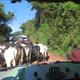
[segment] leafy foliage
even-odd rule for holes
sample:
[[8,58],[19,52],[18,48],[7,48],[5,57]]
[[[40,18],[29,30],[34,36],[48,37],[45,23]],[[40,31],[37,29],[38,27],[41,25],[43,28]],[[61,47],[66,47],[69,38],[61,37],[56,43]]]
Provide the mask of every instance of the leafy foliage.
[[[31,9],[36,9],[37,11],[35,19],[35,21],[33,20],[31,20],[23,24],[22,24],[21,28],[24,34],[28,35],[28,36],[32,37],[32,41],[34,38],[34,42],[39,42],[40,44],[40,42],[45,44],[48,45],[49,49],[52,51],[58,52],[59,54],[64,55],[64,53],[68,52],[73,46],[73,45],[78,44],[80,44],[80,5],[69,1],[70,2],[60,3],[46,3],[32,2],[33,8]],[[35,24],[36,22],[36,26]],[[37,26],[37,30],[36,28]]]
[[8,27],[8,22],[11,21],[14,16],[13,13],[9,12],[6,14],[4,11],[4,5],[0,3],[0,40],[1,38],[0,42],[5,42],[9,40],[9,36],[12,30],[10,27],[9,25]]

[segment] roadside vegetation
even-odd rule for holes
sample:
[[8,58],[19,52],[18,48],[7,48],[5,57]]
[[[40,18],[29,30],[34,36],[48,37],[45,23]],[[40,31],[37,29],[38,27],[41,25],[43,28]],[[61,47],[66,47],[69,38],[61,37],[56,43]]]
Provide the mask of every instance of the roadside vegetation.
[[[54,52],[60,55],[64,55],[64,57],[66,53],[71,50],[74,45],[76,44],[80,44],[80,4],[77,4],[73,2],[67,1],[69,2],[61,3],[43,3],[35,2],[31,2],[32,6],[32,10],[36,9],[35,19],[27,21],[28,22],[23,23],[20,27],[22,31],[23,32],[17,32],[18,35],[18,33],[23,34],[30,37],[32,41],[33,42],[37,43],[41,43],[45,44],[49,47],[49,51],[52,52]],[[11,16],[8,20],[9,21],[11,19],[13,18]],[[10,30],[8,34],[10,33],[11,29]],[[15,32],[14,34],[16,35]],[[8,15],[7,13],[6,15]],[[1,26],[1,22],[0,24]]]
[[14,14],[13,13],[9,11],[8,13],[5,13],[4,9],[4,5],[0,3],[0,43],[5,43],[9,41],[10,34],[12,31],[11,26],[7,25],[13,20]]
[[49,45],[49,49],[52,53],[53,52],[57,53],[61,55],[66,55],[64,54],[68,52],[68,51],[72,49],[73,45],[78,44],[80,44],[80,5],[73,2],[72,2],[68,1],[70,2],[60,3],[43,3],[33,2],[32,5],[33,5],[32,10],[35,9],[37,10],[35,19],[34,19],[22,24],[20,28],[22,29],[22,33],[28,36],[30,36],[31,40],[34,42],[42,43],[47,45],[48,47]]

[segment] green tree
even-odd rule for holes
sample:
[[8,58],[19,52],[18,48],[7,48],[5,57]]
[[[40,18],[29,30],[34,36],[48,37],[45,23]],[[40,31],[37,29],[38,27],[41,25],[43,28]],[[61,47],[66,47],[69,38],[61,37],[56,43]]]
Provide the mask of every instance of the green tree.
[[[0,3],[0,35],[1,39],[0,37],[1,40],[0,41],[4,42],[9,40],[9,36],[12,30],[10,26],[8,26],[9,21],[11,21],[14,16],[14,14],[10,12],[7,13],[7,15],[4,11],[4,5]],[[3,37],[3,38],[2,39],[2,37]]]
[[[45,34],[43,33],[42,32],[41,30],[39,33],[40,35],[44,35],[46,34],[48,36],[45,36],[46,40],[45,40],[52,50],[55,50],[62,53],[62,52],[65,53],[72,48],[73,45],[78,43],[79,45],[80,43],[80,38],[79,40],[80,36],[79,37],[80,33],[80,27],[79,29],[80,23],[79,24],[80,20],[80,5],[72,2],[58,3],[43,3],[33,2],[32,4],[34,9],[35,8],[37,10],[37,14],[39,10],[39,22],[40,23],[38,23],[40,28],[38,29],[41,29],[42,28],[41,25],[45,23],[46,23],[48,27],[47,30],[48,34],[46,32],[46,28],[45,31],[44,30]],[[39,39],[38,39],[40,43],[41,41],[42,43],[43,39]],[[39,38],[41,37],[39,36],[38,36]],[[34,18],[37,19],[38,19],[38,18]]]
[[31,22],[31,20],[25,23],[21,26],[21,28],[23,32],[23,34],[25,34],[32,37],[32,40],[34,40],[34,42],[39,42],[40,44],[40,42],[49,46],[49,49],[58,53],[62,55],[66,55],[63,53],[65,53],[70,50],[73,46],[75,44],[80,44],[80,5],[69,1],[68,2],[62,3],[46,3],[32,2],[32,6],[33,6],[32,10],[35,9],[37,10],[36,16],[34,21],[33,19]]
[[34,20],[30,20],[27,22],[22,24],[20,28],[21,28],[22,32],[22,34],[24,34],[32,39],[33,42],[37,41],[36,40],[36,38],[35,33],[36,35],[34,24],[35,26],[35,24]]

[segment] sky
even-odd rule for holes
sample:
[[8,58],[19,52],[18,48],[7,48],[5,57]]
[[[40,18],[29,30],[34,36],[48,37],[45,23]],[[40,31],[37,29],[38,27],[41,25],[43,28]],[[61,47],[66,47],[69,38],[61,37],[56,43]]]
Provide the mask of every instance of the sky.
[[21,4],[20,2],[19,4],[18,2],[13,4],[9,1],[11,0],[0,0],[0,3],[3,3],[4,5],[4,9],[5,13],[8,13],[9,11],[13,12],[15,16],[12,22],[10,24],[9,22],[9,27],[10,25],[13,31],[12,32],[12,33],[18,31],[20,31],[20,27],[22,23],[27,22],[27,21],[35,18],[35,16],[36,10],[31,10],[32,6],[31,3],[26,2],[28,1],[22,0]]

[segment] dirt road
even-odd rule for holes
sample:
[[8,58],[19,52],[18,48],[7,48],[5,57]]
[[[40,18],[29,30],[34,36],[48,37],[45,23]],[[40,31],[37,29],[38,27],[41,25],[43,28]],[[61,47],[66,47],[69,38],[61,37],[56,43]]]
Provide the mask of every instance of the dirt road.
[[[48,55],[49,57],[48,61],[42,62],[44,61],[38,62],[41,63],[46,63],[59,61],[69,61],[62,56],[60,56],[58,55],[53,53],[49,53]],[[37,62],[36,61],[31,64],[36,64]]]

